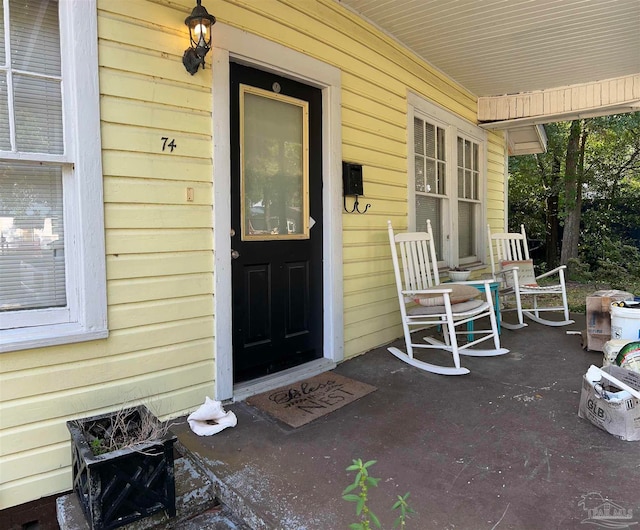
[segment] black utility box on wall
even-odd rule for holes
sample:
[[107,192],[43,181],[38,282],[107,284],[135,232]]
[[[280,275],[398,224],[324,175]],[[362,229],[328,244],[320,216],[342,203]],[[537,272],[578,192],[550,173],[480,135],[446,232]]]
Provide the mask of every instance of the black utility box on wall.
[[362,165],[345,162],[343,162],[343,194],[346,196],[354,195],[359,196],[363,196],[363,180]]

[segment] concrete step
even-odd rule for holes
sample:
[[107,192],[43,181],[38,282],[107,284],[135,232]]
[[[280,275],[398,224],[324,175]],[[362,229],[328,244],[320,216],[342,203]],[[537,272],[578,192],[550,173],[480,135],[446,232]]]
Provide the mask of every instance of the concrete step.
[[[233,516],[227,507],[218,502],[212,482],[190,456],[188,451],[182,447],[177,447],[177,456],[174,462],[174,467],[176,490],[176,517],[170,518],[162,512],[121,527],[125,530],[251,530]],[[76,492],[57,498],[57,519],[61,530],[89,530],[90,528],[82,510]]]
[[225,505],[219,506],[188,520],[180,522],[179,526],[172,527],[180,530],[252,530],[238,520]]

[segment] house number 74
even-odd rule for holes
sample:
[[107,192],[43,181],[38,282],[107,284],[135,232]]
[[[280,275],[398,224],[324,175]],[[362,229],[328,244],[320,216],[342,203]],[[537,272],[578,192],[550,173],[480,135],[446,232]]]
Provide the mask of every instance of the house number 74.
[[175,139],[171,139],[170,142],[168,137],[162,137],[161,139],[163,143],[162,146],[162,151],[164,151],[168,148],[169,148],[171,153],[174,149],[177,148],[177,144],[175,143]]

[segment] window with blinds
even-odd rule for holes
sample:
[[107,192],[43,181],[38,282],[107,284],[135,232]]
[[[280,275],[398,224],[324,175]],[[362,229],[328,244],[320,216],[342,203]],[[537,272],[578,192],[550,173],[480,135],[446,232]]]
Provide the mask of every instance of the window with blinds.
[[70,165],[58,155],[64,155],[64,144],[60,39],[57,1],[5,0],[1,5],[0,27],[3,38],[0,42],[0,312],[66,306],[65,251],[63,196],[63,171]]
[[426,230],[426,220],[430,221],[434,236],[437,254],[441,267],[465,266],[480,263],[484,244],[484,224],[486,156],[486,132],[446,110],[414,94],[409,94],[409,134],[414,138],[410,157],[411,163],[409,197],[409,229],[419,231]]
[[106,262],[104,239],[98,62],[97,0],[0,0],[0,353],[98,339],[107,337]]

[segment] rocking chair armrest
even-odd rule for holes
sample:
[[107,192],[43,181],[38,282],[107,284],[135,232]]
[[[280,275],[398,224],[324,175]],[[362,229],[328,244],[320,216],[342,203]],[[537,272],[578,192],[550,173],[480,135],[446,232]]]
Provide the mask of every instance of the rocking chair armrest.
[[536,279],[539,279],[547,277],[555,274],[559,274],[562,271],[567,268],[566,265],[561,265],[536,277]]
[[508,266],[496,272],[496,276],[502,276],[502,279],[498,279],[497,281],[505,282],[508,275],[512,275],[514,284],[518,283],[519,266]]

